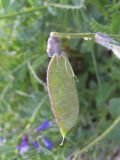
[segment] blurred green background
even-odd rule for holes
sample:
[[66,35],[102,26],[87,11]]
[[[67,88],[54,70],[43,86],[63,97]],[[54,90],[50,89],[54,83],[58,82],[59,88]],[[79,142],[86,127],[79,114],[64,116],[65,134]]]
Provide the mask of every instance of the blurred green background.
[[[120,0],[51,0],[44,1],[40,0],[0,0],[0,136],[5,138],[6,140],[5,144],[0,146],[0,160],[19,160],[23,159],[36,160],[45,159],[52,160],[71,160],[70,154],[73,152],[82,148],[106,129],[113,122],[116,117],[120,115],[120,61],[114,56],[112,52],[107,50],[91,41],[85,41],[82,39],[62,39],[62,46],[69,58],[74,71],[79,81],[76,82],[79,96],[80,106],[80,114],[78,122],[72,131],[67,135],[67,139],[62,147],[59,145],[62,138],[53,115],[47,91],[45,90],[47,66],[50,60],[46,52],[46,45],[50,32],[72,32],[76,33],[101,32],[119,35],[120,33]],[[50,137],[55,146],[53,150],[49,152],[46,148],[44,155],[36,151],[32,146],[25,157],[16,153],[15,148],[20,141],[23,134],[25,133],[32,137],[33,136],[38,137],[38,135],[34,135],[34,129],[41,124],[45,120],[52,120],[54,124],[53,127],[46,131],[44,134]],[[120,152],[120,131],[120,125],[118,125],[108,137],[89,151],[78,157],[81,160],[118,160],[116,158]]]

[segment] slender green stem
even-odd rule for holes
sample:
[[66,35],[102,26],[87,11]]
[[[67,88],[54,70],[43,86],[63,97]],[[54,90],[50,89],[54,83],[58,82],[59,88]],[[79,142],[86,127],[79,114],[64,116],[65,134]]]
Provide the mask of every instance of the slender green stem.
[[34,96],[25,92],[24,92],[20,90],[15,90],[16,93],[21,96],[27,97],[34,98]]
[[57,36],[61,38],[65,38],[69,39],[74,38],[84,38],[93,39],[95,35],[94,33],[65,33],[55,32],[51,32],[50,35],[53,36]]
[[[65,33],[55,32],[51,32],[50,35],[53,36],[57,36],[61,38],[71,39],[72,38],[84,38],[86,40],[90,40],[94,39],[95,35],[95,33]],[[120,39],[120,35],[113,35],[109,34],[109,36],[114,37],[112,38]]]
[[49,3],[45,2],[45,5],[49,5],[47,6],[61,9],[65,9],[78,10],[84,7],[84,5],[69,5],[65,4],[53,3]]
[[0,16],[0,19],[5,19],[15,17],[20,16],[31,13],[36,11],[40,11],[39,10],[47,8],[47,5],[43,5],[45,6],[40,6],[35,8],[31,8],[24,11],[11,14],[5,15]]
[[11,82],[9,83],[8,84],[4,89],[1,95],[0,94],[0,99],[4,99],[3,98],[5,94],[9,88],[11,84]]
[[20,16],[31,13],[36,11],[40,11],[41,9],[45,9],[49,7],[57,8],[62,9],[70,9],[74,10],[83,8],[85,6],[81,5],[79,6],[67,5],[63,4],[65,5],[53,3],[49,3],[45,2],[43,5],[38,7],[26,9],[25,11],[15,13],[11,14],[5,15],[0,16],[0,19],[4,19],[9,18]]
[[6,86],[0,95],[0,101],[2,101],[3,100],[5,95],[9,89],[12,83],[12,81],[10,81]]
[[115,121],[111,124],[109,128],[104,131],[99,137],[94,140],[89,144],[79,151],[77,151],[74,153],[72,154],[74,155],[73,160],[74,160],[81,154],[85,152],[86,152],[97,144],[100,143],[104,138],[105,140],[105,137],[109,135],[115,128],[120,122],[120,116],[118,117],[117,117]]
[[101,87],[101,82],[100,77],[98,71],[97,63],[94,52],[92,50],[91,53],[92,58],[95,71],[97,80],[99,86],[99,90]]
[[40,83],[38,84],[41,84],[47,92],[47,87],[45,83],[37,76],[30,63],[28,61],[27,63],[28,67],[31,73],[36,80],[38,82]]
[[28,64],[26,63],[34,59],[35,58],[39,57],[39,55],[35,55],[33,56],[22,62],[22,63],[15,67],[15,70],[14,68],[9,76],[8,74],[8,77],[16,72],[22,67],[24,67],[24,65]]

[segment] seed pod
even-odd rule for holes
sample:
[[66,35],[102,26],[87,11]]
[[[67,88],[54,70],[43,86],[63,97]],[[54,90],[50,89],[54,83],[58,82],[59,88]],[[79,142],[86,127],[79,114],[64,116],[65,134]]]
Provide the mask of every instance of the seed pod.
[[63,55],[62,55],[59,57],[55,54],[52,58],[49,64],[47,74],[47,83],[49,95],[53,112],[55,117],[61,133],[63,137],[63,141],[66,135],[71,129],[77,121],[79,113],[79,103],[76,86],[71,65],[67,58]]

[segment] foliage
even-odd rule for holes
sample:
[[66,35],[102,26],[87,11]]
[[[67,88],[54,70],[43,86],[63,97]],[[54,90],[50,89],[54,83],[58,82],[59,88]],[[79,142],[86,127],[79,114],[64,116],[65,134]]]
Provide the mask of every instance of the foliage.
[[[80,114],[78,122],[68,136],[65,143],[62,147],[59,145],[62,139],[52,113],[48,96],[46,89],[46,76],[49,59],[46,53],[46,44],[50,31],[83,33],[86,32],[102,32],[119,35],[120,33],[119,21],[120,17],[120,3],[116,0],[91,0],[55,0],[51,1],[33,0],[20,0],[19,2],[14,0],[0,0],[0,84],[0,137],[4,137],[7,141],[0,148],[0,159],[3,160],[37,159],[55,159],[64,160],[70,157],[71,153],[82,148],[105,130],[120,114],[120,69],[119,71],[120,65],[119,60],[109,51],[91,41],[84,41],[81,39],[62,39],[62,46],[69,58],[74,71],[78,79],[77,86],[80,104]],[[15,148],[21,141],[22,135],[27,134],[31,137],[30,142],[34,136],[35,140],[40,136],[34,132],[34,129],[42,123],[45,119],[53,121],[54,125],[42,134],[50,137],[54,144],[54,150],[49,150],[45,148],[42,142],[40,141],[44,154],[37,152],[31,144],[30,149],[23,157],[17,153]],[[84,159],[88,159],[91,160],[100,158],[103,153],[106,160],[112,157],[114,151],[120,143],[120,125],[118,125],[112,133],[103,141],[88,152],[84,154]],[[118,37],[118,41],[120,42],[120,38]]]

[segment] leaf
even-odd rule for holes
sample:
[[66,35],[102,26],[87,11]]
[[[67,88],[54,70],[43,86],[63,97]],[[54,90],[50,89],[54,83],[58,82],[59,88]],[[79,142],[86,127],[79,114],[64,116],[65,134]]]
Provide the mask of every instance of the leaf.
[[63,137],[63,141],[68,131],[70,131],[76,122],[78,118],[79,112],[79,103],[76,86],[71,65],[66,57],[62,55],[63,56],[58,57],[57,55],[54,55],[49,64],[47,74],[47,83],[49,94],[53,112],[59,127],[61,133]]
[[113,92],[115,87],[115,85],[112,85],[105,83],[103,85],[102,83],[100,90],[99,89],[96,97],[96,99],[97,107],[101,109],[103,109],[105,103],[110,96]]
[[111,69],[111,75],[112,79],[117,81],[120,82],[120,77],[117,75],[120,75],[120,71],[119,67],[115,66],[112,66]]
[[110,113],[113,114],[111,115],[115,117],[120,115],[120,98],[114,98],[110,100],[109,104],[109,108],[108,108]]
[[110,134],[108,137],[109,140],[112,140],[118,144],[120,144],[120,125],[118,125]]
[[14,154],[15,150],[15,146],[11,146],[3,145],[1,146],[0,147],[0,154],[10,153],[13,152]]
[[2,8],[7,8],[9,5],[10,1],[8,0],[1,0],[1,4]]

